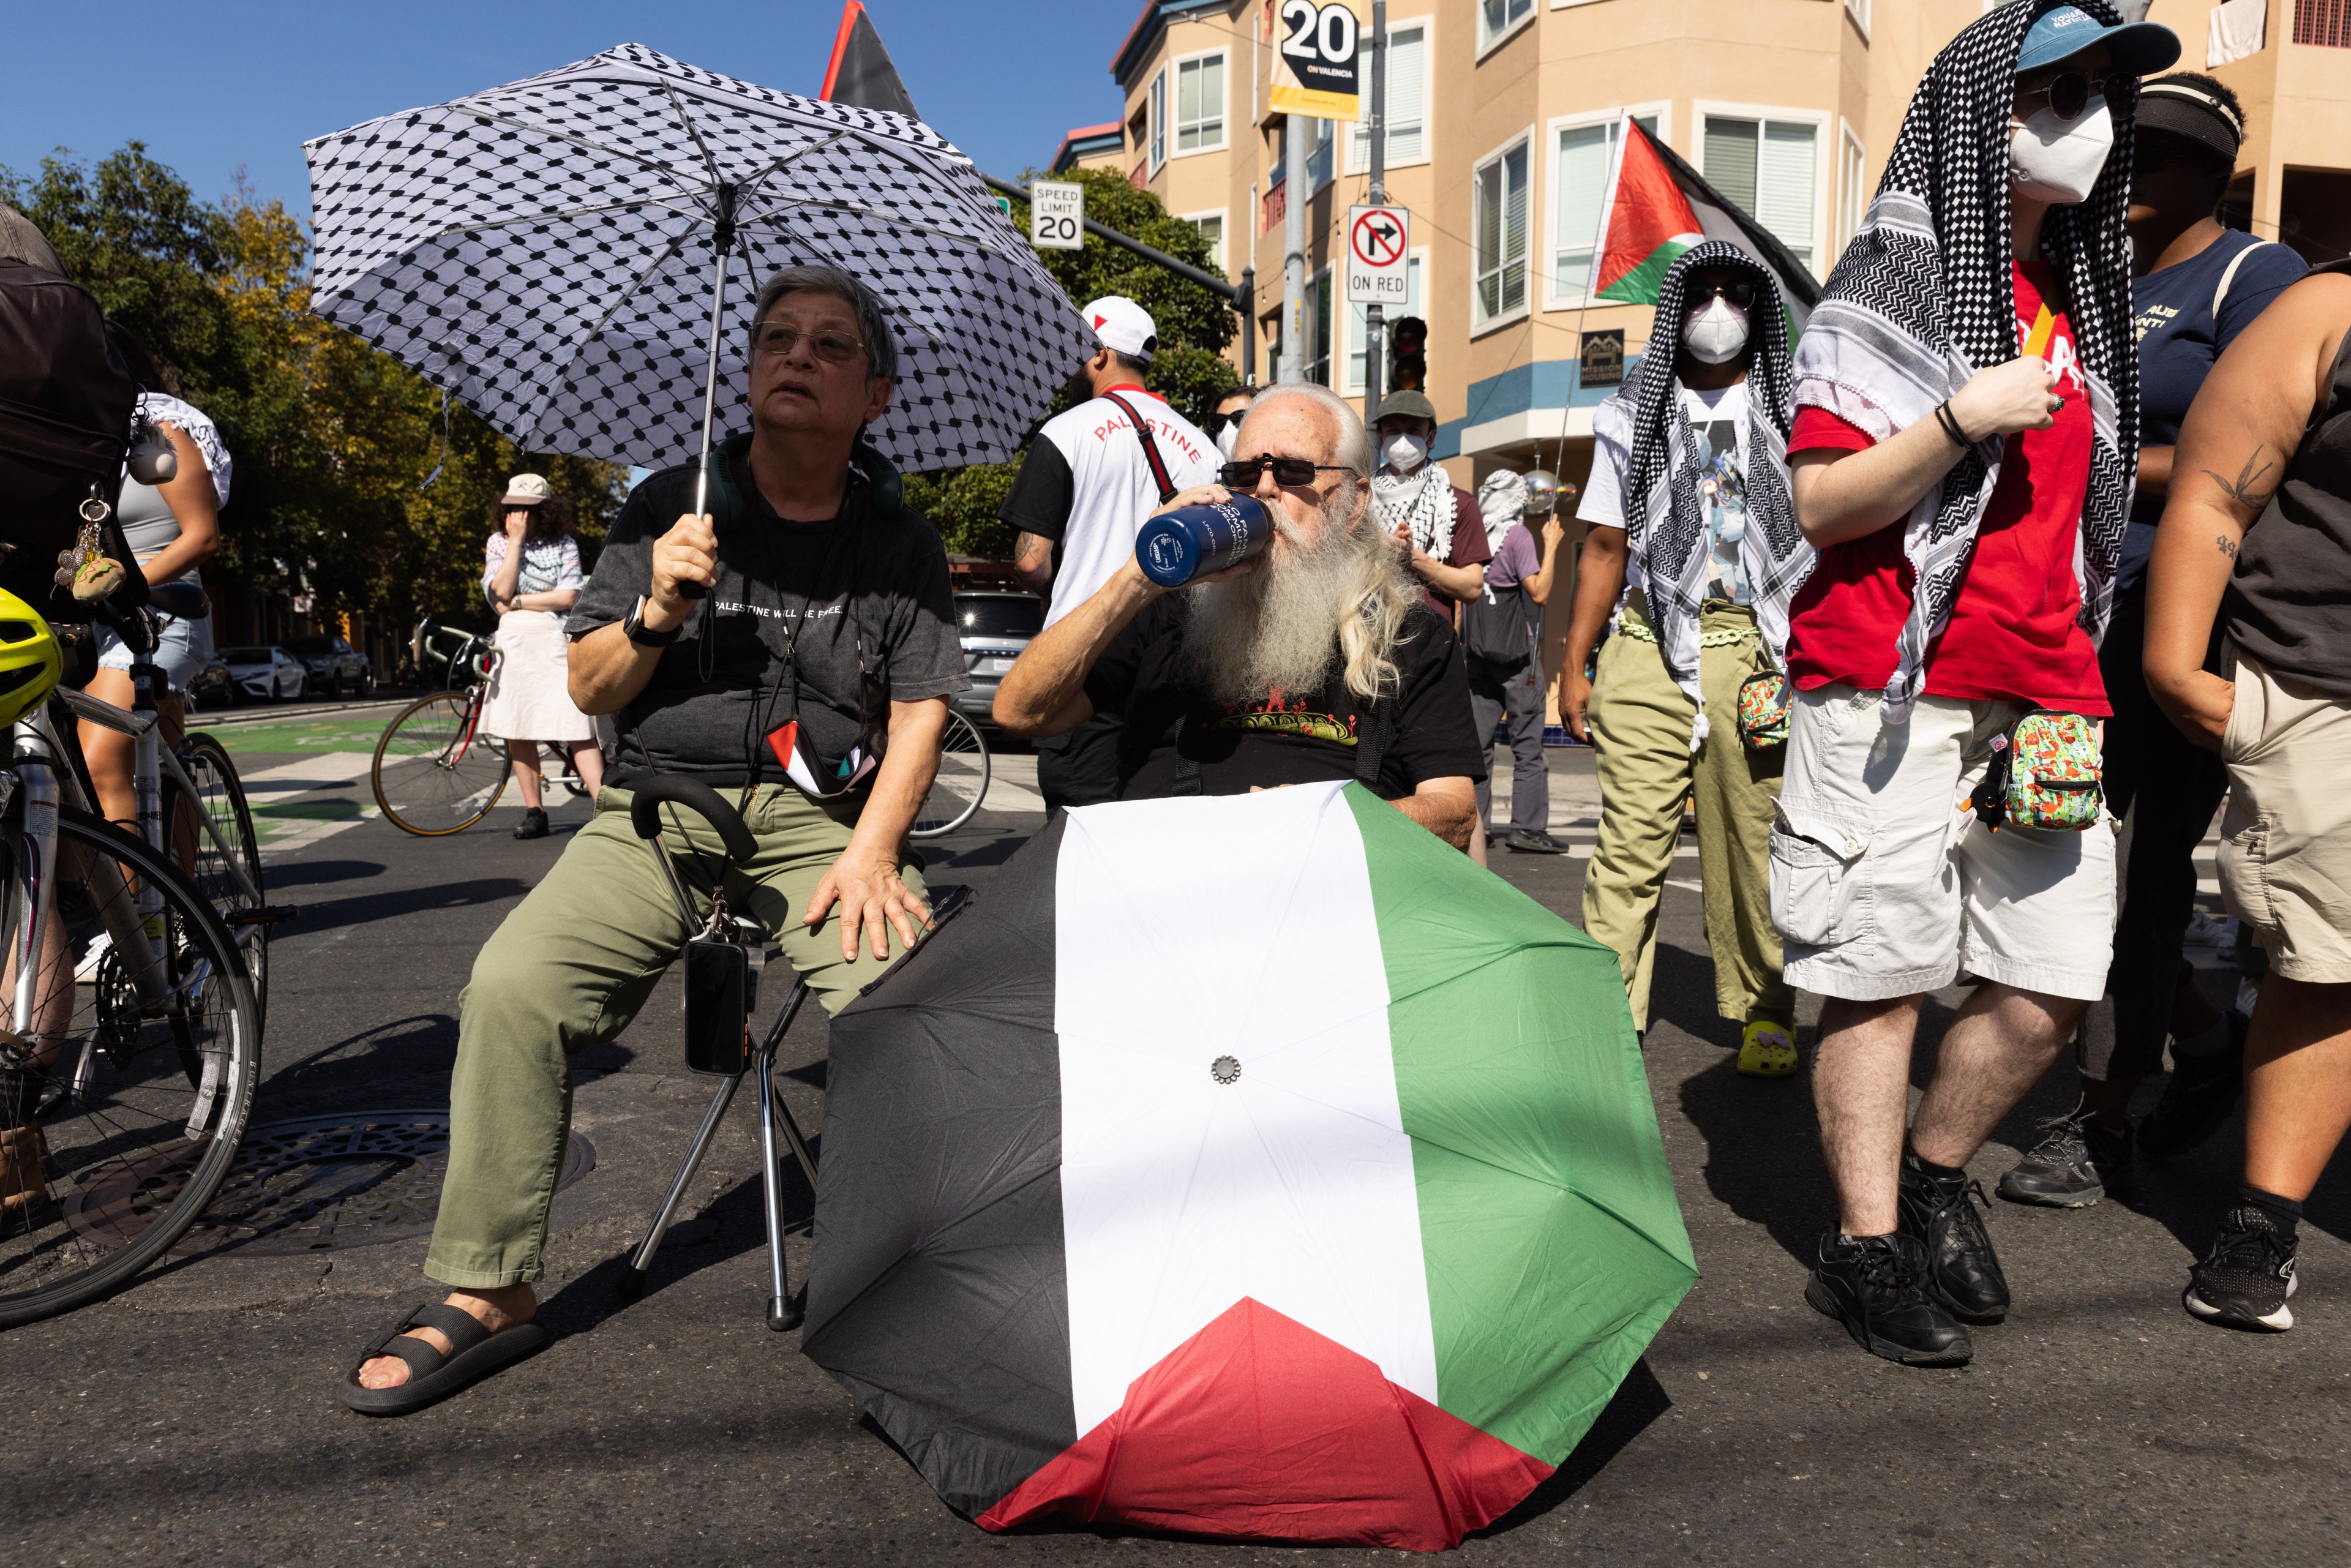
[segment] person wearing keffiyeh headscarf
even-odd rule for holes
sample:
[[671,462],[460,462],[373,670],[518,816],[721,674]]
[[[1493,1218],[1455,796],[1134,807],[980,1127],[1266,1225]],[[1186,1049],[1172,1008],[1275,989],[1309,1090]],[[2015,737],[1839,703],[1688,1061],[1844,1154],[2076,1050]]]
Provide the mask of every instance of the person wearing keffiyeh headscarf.
[[[1751,1076],[1783,1077],[1796,1066],[1794,998],[1781,977],[1781,942],[1770,918],[1767,849],[1783,748],[1742,745],[1737,717],[1742,685],[1780,666],[1788,604],[1813,561],[1790,507],[1784,455],[1790,415],[1790,361],[1784,308],[1771,275],[1736,245],[1703,243],[1678,256],[1662,281],[1651,343],[1634,379],[1596,412],[1593,468],[1579,515],[1589,525],[1562,672],[1562,715],[1573,733],[1594,745],[1604,810],[1582,899],[1585,930],[1618,952],[1636,1029],[1646,1030],[1660,900],[1680,835],[1684,799],[1696,794],[1707,931],[1714,956],[1718,1013],[1743,1026],[1739,1071]],[[1612,613],[1616,629],[1599,653],[1596,681],[1583,673]]]
[[[2177,59],[2178,37],[2157,24],[2124,24],[2108,0],[2014,0],[1975,21],[1937,57],[1914,99],[1865,222],[1833,271],[1797,350],[1791,464],[1796,517],[1821,559],[1791,607],[1787,669],[1797,692],[1771,856],[1771,904],[1791,983],[1825,997],[1813,1082],[1839,1218],[1823,1238],[1807,1299],[1874,1354],[1909,1364],[1954,1364],[1973,1354],[1964,1322],[1998,1322],[2010,1290],[1972,1201],[1965,1163],[2043,1073],[2106,979],[2115,908],[2115,834],[2103,820],[2078,832],[2006,827],[1989,796],[1979,821],[1959,812],[2019,721],[2040,709],[2099,719],[2110,713],[2097,660],[2132,492],[2139,423],[2127,208],[2137,78]],[[1924,995],[1967,975],[1979,982],[1943,1037],[1934,1076],[1907,1128],[1910,1052]]]

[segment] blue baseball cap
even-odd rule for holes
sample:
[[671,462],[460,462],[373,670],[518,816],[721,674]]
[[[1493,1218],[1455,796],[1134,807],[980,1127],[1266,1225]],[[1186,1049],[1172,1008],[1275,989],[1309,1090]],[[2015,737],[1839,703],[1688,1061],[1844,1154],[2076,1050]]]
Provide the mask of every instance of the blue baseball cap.
[[2167,26],[2147,21],[2106,26],[2077,6],[2061,5],[2040,16],[2028,30],[2015,67],[2019,74],[2059,63],[2098,45],[2106,46],[2116,69],[2128,75],[2142,76],[2169,68],[2179,59],[2182,48],[2176,34]]

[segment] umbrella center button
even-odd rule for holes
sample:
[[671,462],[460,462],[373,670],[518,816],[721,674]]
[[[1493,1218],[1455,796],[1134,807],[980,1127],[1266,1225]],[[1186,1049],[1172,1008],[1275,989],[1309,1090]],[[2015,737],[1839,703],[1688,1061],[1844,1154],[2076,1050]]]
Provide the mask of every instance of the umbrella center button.
[[1218,1084],[1228,1085],[1237,1082],[1241,1075],[1242,1068],[1238,1060],[1231,1055],[1222,1055],[1213,1061],[1209,1070],[1213,1080]]

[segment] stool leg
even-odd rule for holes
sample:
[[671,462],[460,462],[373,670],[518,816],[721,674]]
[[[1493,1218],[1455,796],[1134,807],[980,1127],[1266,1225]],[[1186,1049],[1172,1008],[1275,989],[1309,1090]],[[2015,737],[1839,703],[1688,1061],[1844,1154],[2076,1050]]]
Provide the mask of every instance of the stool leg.
[[662,1242],[677,1204],[689,1186],[741,1081],[740,1075],[723,1079],[694,1139],[663,1201],[653,1218],[646,1236],[616,1282],[616,1292],[624,1300],[634,1301],[643,1294],[653,1258]]
[[784,1332],[799,1326],[804,1315],[789,1303],[783,1245],[778,1156],[776,1134],[777,1096],[773,1081],[773,1056],[764,1049],[752,1065],[758,1073],[760,1102],[762,1170],[771,1268],[771,1295],[767,1312],[767,1322],[771,1331]]

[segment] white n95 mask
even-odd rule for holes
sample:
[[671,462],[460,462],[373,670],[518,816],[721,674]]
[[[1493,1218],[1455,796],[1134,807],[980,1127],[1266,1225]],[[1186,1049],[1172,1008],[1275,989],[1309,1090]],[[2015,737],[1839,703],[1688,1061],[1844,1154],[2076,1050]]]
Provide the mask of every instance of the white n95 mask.
[[2010,172],[2012,190],[2030,198],[2054,204],[2072,204],[2085,200],[2095,187],[2112,148],[2115,133],[2104,96],[2093,97],[2077,118],[2067,121],[2045,107],[2011,131]]
[[1384,449],[1384,455],[1391,467],[1399,474],[1408,474],[1418,468],[1425,460],[1428,450],[1427,442],[1416,434],[1400,434],[1391,439]]
[[1683,342],[1695,358],[1707,364],[1721,364],[1735,359],[1746,347],[1750,334],[1748,312],[1718,295],[1703,306],[1687,312],[1682,332]]
[[1215,437],[1216,445],[1228,463],[1232,459],[1236,446],[1239,419],[1236,416],[1224,424]]

